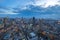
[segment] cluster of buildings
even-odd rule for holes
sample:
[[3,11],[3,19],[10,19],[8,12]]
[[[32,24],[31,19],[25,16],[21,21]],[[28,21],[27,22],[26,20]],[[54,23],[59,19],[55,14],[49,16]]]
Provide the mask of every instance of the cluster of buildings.
[[0,40],[60,40],[60,20],[55,20],[41,19],[36,19],[35,17],[31,18],[26,19],[28,18],[11,18],[5,17],[7,18],[0,18]]

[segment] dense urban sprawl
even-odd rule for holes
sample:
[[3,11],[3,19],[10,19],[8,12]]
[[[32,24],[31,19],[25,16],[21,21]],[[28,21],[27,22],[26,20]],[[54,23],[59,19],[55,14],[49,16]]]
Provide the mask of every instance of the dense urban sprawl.
[[20,18],[11,18],[5,17],[7,18],[0,18],[0,40],[60,40],[60,20],[53,20],[49,19],[51,20],[45,19],[36,19],[35,17],[27,19],[28,18],[22,18],[24,17]]

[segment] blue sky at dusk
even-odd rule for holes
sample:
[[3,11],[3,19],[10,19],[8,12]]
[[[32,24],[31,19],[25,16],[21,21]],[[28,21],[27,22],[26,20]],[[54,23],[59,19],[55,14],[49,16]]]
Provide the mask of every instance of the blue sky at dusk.
[[54,18],[52,19],[58,18],[59,20],[60,12],[60,0],[0,0],[0,17],[8,16],[9,15],[11,17],[33,17],[33,16],[37,18]]

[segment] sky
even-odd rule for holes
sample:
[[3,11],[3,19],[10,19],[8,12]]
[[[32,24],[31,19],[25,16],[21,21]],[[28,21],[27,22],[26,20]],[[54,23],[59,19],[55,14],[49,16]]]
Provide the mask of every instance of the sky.
[[0,16],[1,14],[6,15],[4,14],[15,15],[20,14],[20,13],[16,11],[19,11],[12,8],[19,8],[19,10],[22,9],[23,10],[28,8],[25,6],[30,5],[39,6],[40,7],[48,9],[46,8],[51,7],[58,5],[59,7],[60,5],[60,0],[0,0]]
[[40,6],[47,7],[51,6],[60,5],[60,0],[35,0],[35,5]]
[[0,6],[8,7],[12,7],[23,6],[30,2],[30,0],[0,0]]
[[0,14],[18,14],[13,12],[15,10],[11,8],[18,8],[26,6],[28,4],[30,4],[31,0],[0,0]]
[[46,7],[51,6],[60,5],[60,0],[0,0],[0,6],[9,7],[19,7],[31,4],[39,6],[43,6]]

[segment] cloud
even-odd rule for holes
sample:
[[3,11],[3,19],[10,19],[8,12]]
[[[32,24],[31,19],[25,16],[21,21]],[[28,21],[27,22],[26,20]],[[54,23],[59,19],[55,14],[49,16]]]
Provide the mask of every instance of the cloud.
[[13,9],[8,9],[0,8],[0,14],[19,14],[13,11],[16,11]]
[[34,0],[34,5],[45,7],[45,8],[51,6],[60,5],[60,0]]

